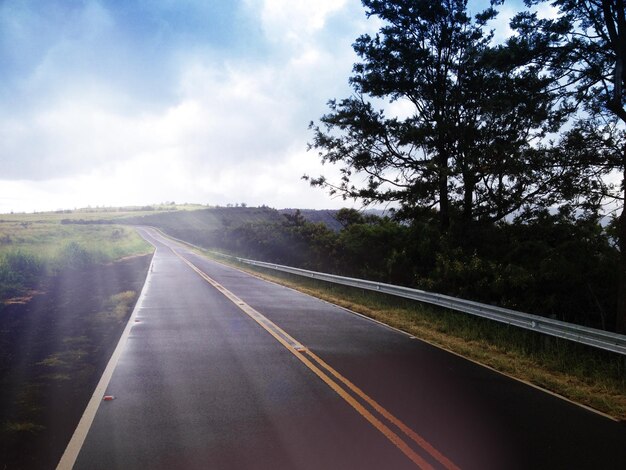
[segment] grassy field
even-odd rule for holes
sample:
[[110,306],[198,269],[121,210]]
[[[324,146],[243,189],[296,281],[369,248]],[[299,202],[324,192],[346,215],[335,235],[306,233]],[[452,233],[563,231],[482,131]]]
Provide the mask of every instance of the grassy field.
[[210,252],[202,252],[207,256],[269,280],[292,288],[362,314],[407,332],[430,343],[518,379],[543,388],[575,402],[602,412],[619,420],[626,421],[626,358],[610,353],[506,325],[473,316],[378,293],[329,283],[238,263]]
[[[40,280],[68,267],[79,267],[92,264],[109,262],[129,256],[152,252],[152,247],[136,234],[132,228],[109,224],[87,225],[61,223],[67,214],[48,213],[39,214],[0,216],[0,299],[5,299],[15,296],[27,295],[29,290],[35,289]],[[101,218],[105,213],[92,213]]]
[[170,235],[204,247],[212,247],[223,235],[223,230],[227,227],[234,227],[241,226],[247,223],[266,222],[280,222],[284,219],[278,211],[265,207],[214,207],[200,210],[168,212],[156,212],[123,219],[125,223],[156,226]]
[[158,205],[117,207],[106,207],[84,208],[69,210],[62,210],[46,212],[20,213],[0,214],[0,222],[46,222],[75,221],[79,220],[90,221],[104,220],[113,221],[132,217],[148,215],[158,213],[164,213],[180,211],[190,211],[208,208],[208,206],[194,204],[156,204]]
[[149,253],[153,249],[128,225],[141,224],[158,226],[170,234],[209,247],[213,236],[226,226],[269,220],[278,221],[283,220],[278,211],[269,208],[215,207],[187,204],[182,205],[162,204],[139,207],[103,208],[88,208],[24,214],[0,214],[0,301],[12,297],[26,296],[37,287],[37,281],[68,267],[80,267],[90,264],[105,263],[128,256]]
[[0,403],[0,468],[53,468],[65,447],[130,314],[144,282],[150,258],[153,248],[130,227],[108,223],[68,223],[68,218],[78,221],[107,219],[112,222],[143,211],[85,210],[81,211],[34,214],[0,214]]

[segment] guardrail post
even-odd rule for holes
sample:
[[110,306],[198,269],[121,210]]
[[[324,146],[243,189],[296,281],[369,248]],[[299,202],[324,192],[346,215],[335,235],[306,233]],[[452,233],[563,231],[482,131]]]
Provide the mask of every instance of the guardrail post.
[[[558,350],[558,341],[554,342],[559,338],[555,338],[549,335],[543,335],[544,350],[548,351],[552,345],[556,345]],[[547,317],[551,319],[555,319],[557,318],[555,314],[552,314]]]

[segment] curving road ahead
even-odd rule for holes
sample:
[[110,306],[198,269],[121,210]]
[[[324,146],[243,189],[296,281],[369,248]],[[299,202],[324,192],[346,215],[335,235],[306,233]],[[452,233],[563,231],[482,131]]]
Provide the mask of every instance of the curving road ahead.
[[140,228],[141,235],[157,247],[145,288],[110,367],[58,468],[97,469],[405,469],[626,468],[626,426],[340,308],[204,258],[151,229]]

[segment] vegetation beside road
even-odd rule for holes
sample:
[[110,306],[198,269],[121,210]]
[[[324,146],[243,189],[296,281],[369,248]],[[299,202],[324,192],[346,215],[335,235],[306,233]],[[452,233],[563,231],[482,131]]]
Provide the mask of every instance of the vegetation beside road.
[[333,284],[234,262],[208,252],[204,252],[218,261],[230,264],[268,280],[284,285],[359,313],[411,334],[418,338],[516,378],[543,388],[573,401],[590,407],[622,421],[626,421],[626,362],[623,357],[567,341],[545,336],[488,320],[387,295]]
[[106,365],[133,308],[143,285],[151,256],[135,256],[104,264],[92,264],[78,268],[64,269],[48,279],[43,289],[29,300],[0,305],[0,401],[3,405],[0,409],[0,468],[40,469],[54,468],[67,444]]
[[53,213],[0,215],[0,403],[0,468],[53,468],[57,463],[85,407],[135,304],[144,281],[153,248],[140,237],[133,228],[111,224],[70,224],[66,220],[115,220],[120,214],[133,215],[142,211],[87,210],[71,212],[63,211]]
[[123,223],[154,226],[163,230],[170,235],[203,246],[211,246],[219,244],[224,234],[235,228],[250,224],[279,223],[284,219],[277,210],[266,207],[215,207],[192,211],[162,212],[123,219]]
[[0,300],[28,296],[45,279],[65,269],[72,268],[79,268],[94,264],[110,262],[128,256],[150,253],[152,249],[132,228],[110,225],[70,225],[61,223],[62,218],[67,214],[48,214],[38,220],[29,215],[22,217],[14,216],[9,220],[0,215]]
[[[210,234],[190,240],[183,231],[177,237],[206,248],[240,256],[315,270],[415,287],[499,305],[599,328],[614,326],[617,281],[613,275],[617,258],[611,239],[612,224],[604,225],[597,219],[576,218],[572,213],[539,213],[533,220],[520,220],[495,226],[465,227],[443,235],[427,216],[411,223],[368,215],[344,208],[335,215],[344,227],[337,233],[324,225],[309,222],[296,212],[277,221],[267,220],[232,223],[213,228]],[[623,357],[463,314],[421,305],[417,303],[243,265],[238,267],[248,270],[392,325],[427,341],[620,419],[626,419],[626,364]],[[160,227],[172,236],[168,224]],[[160,222],[171,216],[163,213]]]
[[[153,211],[129,213],[115,222],[152,225],[161,228],[165,233],[209,249],[266,261],[420,288],[580,323],[588,326],[611,329],[615,322],[616,280],[613,274],[617,257],[611,235],[614,225],[564,211],[558,213],[538,212],[535,217],[495,225],[453,226],[449,232],[442,233],[429,213],[407,220],[378,217],[348,209],[335,213],[341,230],[333,230],[323,223],[312,223],[296,210],[285,215],[266,207],[229,207],[182,211]],[[626,419],[626,374],[623,358],[465,315],[355,290],[268,272],[263,275],[390,324],[442,347],[621,419]],[[102,224],[107,214],[94,215],[95,224],[59,223],[65,215],[58,215],[52,228],[66,241],[52,244],[50,260],[67,248],[68,236],[81,247],[88,247],[87,239],[98,240],[88,259],[106,260],[139,249],[132,228]],[[48,220],[27,226],[34,239],[38,229],[45,231]],[[24,228],[15,220],[13,226],[18,234]],[[113,307],[106,318],[118,317]],[[1,245],[0,256],[12,248]],[[119,300],[125,301],[127,294],[119,292]],[[75,220],[82,221],[85,217],[74,214]],[[118,241],[116,250],[107,247]]]
[[[612,330],[616,324],[617,280],[614,275],[619,253],[612,240],[613,224],[603,225],[598,217],[577,217],[574,212],[562,211],[557,213],[539,212],[532,218],[491,225],[459,225],[443,233],[428,213],[406,220],[364,214],[351,209],[342,209],[335,214],[343,229],[335,232],[322,223],[310,223],[299,213],[282,215],[270,209],[231,208],[227,211],[209,210],[142,218],[168,234],[205,248],[221,251],[243,257],[319,271],[413,287],[595,327]],[[212,223],[219,213],[225,222]]]

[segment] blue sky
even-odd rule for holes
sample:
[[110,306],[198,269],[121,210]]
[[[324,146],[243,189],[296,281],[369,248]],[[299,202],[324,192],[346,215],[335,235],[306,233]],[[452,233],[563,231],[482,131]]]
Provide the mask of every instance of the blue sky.
[[[302,174],[331,173],[336,170],[321,166],[315,153],[305,151],[311,136],[306,126],[325,112],[327,99],[349,95],[347,81],[355,57],[350,44],[362,33],[376,31],[380,25],[376,19],[367,20],[359,0],[241,0],[237,1],[197,0],[0,0],[0,213],[104,205],[148,204],[169,201],[217,204],[244,202],[250,205],[267,204],[274,207],[331,208],[346,204],[299,180]],[[498,30],[505,31],[506,18],[515,8],[506,3]]]

